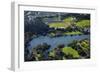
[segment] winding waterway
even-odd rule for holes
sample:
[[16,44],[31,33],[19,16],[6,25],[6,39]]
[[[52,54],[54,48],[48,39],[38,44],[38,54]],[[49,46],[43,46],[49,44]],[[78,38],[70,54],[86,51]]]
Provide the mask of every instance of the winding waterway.
[[87,39],[85,38],[90,39],[90,35],[75,35],[73,36],[64,36],[56,37],[52,37],[52,38],[48,36],[40,36],[36,38],[33,38],[32,41],[29,42],[29,44],[28,48],[30,51],[31,53],[32,48],[33,48],[40,44],[46,43],[52,46],[48,49],[50,50],[56,47],[61,44],[67,45],[66,46],[74,40],[78,40]]

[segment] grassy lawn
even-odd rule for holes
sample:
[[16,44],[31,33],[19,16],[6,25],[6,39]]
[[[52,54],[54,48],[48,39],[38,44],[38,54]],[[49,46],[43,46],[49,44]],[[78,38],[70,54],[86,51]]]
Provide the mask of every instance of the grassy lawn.
[[76,26],[77,26],[81,28],[88,27],[90,27],[90,20],[82,20],[78,22],[77,21]]
[[79,58],[79,56],[78,52],[70,47],[64,47],[63,49],[62,47],[62,52],[66,54],[66,55],[70,54],[74,57],[72,58]]
[[79,31],[73,31],[71,32],[66,32],[63,34],[68,35],[78,35],[83,33]]
[[59,28],[63,27],[61,28],[65,28],[65,24],[62,22],[54,22],[56,23],[51,23],[50,22],[49,27]]
[[66,23],[70,23],[74,20],[73,19],[72,17],[67,17],[69,18],[66,18],[62,21]]
[[70,24],[71,26],[72,18],[73,17],[69,17],[67,18],[66,18],[62,21],[64,22],[57,22],[51,23],[50,22],[49,27],[60,28],[65,28],[69,26]]

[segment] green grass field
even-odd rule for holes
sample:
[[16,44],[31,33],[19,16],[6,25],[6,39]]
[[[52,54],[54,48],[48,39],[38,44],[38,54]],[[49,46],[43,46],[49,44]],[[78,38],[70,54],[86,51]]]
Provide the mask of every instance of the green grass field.
[[65,35],[75,35],[84,34],[82,32],[78,31],[73,31],[71,32],[64,32]]
[[53,28],[51,27],[58,28],[62,28],[60,27],[65,28],[66,25],[62,22],[54,22],[56,23],[51,23],[50,22],[49,27]]
[[67,17],[69,18],[65,18],[63,21],[63,22],[68,23],[69,23],[73,22],[73,18],[71,17]]
[[65,28],[69,26],[70,24],[71,26],[72,18],[73,17],[69,17],[67,18],[66,18],[62,21],[64,22],[57,22],[51,23],[50,22],[49,27],[58,28]]
[[79,58],[79,56],[78,52],[70,47],[64,47],[63,49],[62,47],[62,52],[66,54],[67,56],[69,54],[73,56],[73,58]]
[[77,21],[76,26],[81,28],[90,27],[90,20],[82,20],[78,22]]

